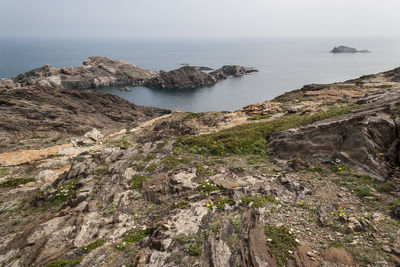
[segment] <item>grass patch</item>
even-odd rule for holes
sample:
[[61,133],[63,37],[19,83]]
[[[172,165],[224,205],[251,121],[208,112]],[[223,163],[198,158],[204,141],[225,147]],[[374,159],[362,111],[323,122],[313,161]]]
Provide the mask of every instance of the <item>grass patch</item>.
[[197,191],[200,193],[208,194],[214,191],[220,190],[220,187],[215,184],[214,182],[210,181],[202,181],[204,182],[200,182],[198,188],[197,186]]
[[129,187],[130,185],[130,189],[140,189],[142,186],[144,181],[147,180],[151,179],[153,177],[149,176],[137,175],[133,175],[131,179],[128,182]]
[[135,230],[131,232],[128,235],[123,238],[123,241],[129,244],[133,243],[137,243],[138,242],[142,239],[146,237],[148,233],[147,234],[147,230]]
[[390,84],[384,84],[380,86],[380,88],[387,89],[387,88],[391,88],[394,86]]
[[130,147],[130,145],[131,145],[129,141],[128,141],[124,138],[120,140],[114,142],[114,146],[116,147],[119,147],[121,149],[126,149]]
[[357,106],[334,109],[307,116],[295,115],[290,115],[276,120],[256,123],[249,123],[222,130],[218,132],[199,136],[187,136],[179,138],[174,145],[175,149],[183,151],[189,151],[190,153],[212,155],[220,155],[232,154],[236,155],[249,154],[254,154],[265,155],[267,138],[274,133],[301,126],[305,126],[318,121],[343,115],[356,108]]
[[180,157],[173,155],[168,155],[161,161],[168,170],[175,169],[178,165],[182,164],[186,164],[190,163],[193,159],[188,157]]
[[200,113],[189,113],[189,115],[185,116],[183,120],[189,120],[194,119],[200,116],[202,114]]
[[54,196],[52,197],[50,206],[57,206],[63,203],[67,202],[71,200],[75,197],[76,189],[76,185],[80,179],[76,178],[71,180],[56,188],[56,192]]
[[355,191],[355,195],[360,198],[370,197],[373,196],[373,193],[371,188],[367,186],[359,186],[361,187],[357,187],[353,190]]
[[336,164],[331,167],[331,169],[332,171],[340,174],[347,174],[351,173],[351,168],[349,166],[342,164]]
[[218,198],[214,200],[213,203],[217,208],[218,209],[224,211],[225,209],[225,204],[231,205],[231,206],[235,204],[235,201],[233,199],[225,198]]
[[272,241],[267,244],[272,254],[275,258],[277,262],[277,266],[284,267],[287,261],[292,255],[289,251],[293,251],[294,252],[297,246],[294,235],[289,233],[289,231],[284,227],[278,227],[266,225],[264,231],[265,229],[265,234],[267,238],[272,239]]
[[22,184],[25,184],[30,182],[34,182],[36,180],[33,178],[18,178],[10,180],[0,183],[0,188],[14,188]]
[[203,165],[197,164],[196,167],[196,175],[199,176],[211,176],[215,174],[215,172],[213,170],[205,168]]
[[202,253],[202,248],[203,244],[197,243],[190,243],[186,245],[186,247],[188,250],[189,255],[193,256],[197,256],[197,257],[201,255]]
[[153,172],[155,169],[156,171],[157,165],[158,164],[150,164],[150,165],[146,167],[146,171]]
[[175,207],[180,209],[184,209],[188,207],[189,206],[189,202],[187,201],[183,201],[175,203]]
[[103,239],[99,239],[95,241],[87,245],[88,246],[81,247],[81,250],[87,253],[88,253],[93,250],[104,245],[105,241]]
[[181,234],[174,237],[173,240],[185,245],[186,250],[189,255],[194,256],[199,256],[203,253],[202,252],[203,243],[205,239],[204,235],[202,234],[198,236],[190,235],[185,235]]

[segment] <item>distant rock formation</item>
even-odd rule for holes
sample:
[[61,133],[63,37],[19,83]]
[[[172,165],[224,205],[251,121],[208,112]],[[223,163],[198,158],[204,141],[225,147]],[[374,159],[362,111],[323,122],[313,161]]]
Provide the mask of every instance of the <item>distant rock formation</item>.
[[55,68],[49,65],[44,66],[21,74],[13,78],[13,82],[17,83],[23,86],[32,86],[38,88],[75,89],[92,89],[110,86],[124,86],[128,85],[137,86],[142,85],[144,81],[159,75],[155,72],[144,69],[123,61],[118,60],[114,60],[104,57],[93,56],[88,58],[83,62],[83,66],[75,67],[71,67]]
[[257,70],[234,65],[228,65],[209,73],[205,73],[196,67],[190,66],[185,66],[173,71],[165,72],[160,72],[160,75],[151,79],[147,81],[143,84],[145,87],[159,89],[170,89],[177,88],[175,89],[195,88],[209,86],[216,84],[219,81],[227,78],[233,76],[242,76],[248,74],[252,72],[256,72]]
[[185,66],[178,69],[167,72],[161,71],[159,75],[147,81],[143,84],[145,87],[157,89],[169,89],[176,88],[180,89],[187,88],[195,88],[209,86],[216,84],[218,81],[215,77],[204,72],[194,67],[190,66]]
[[114,60],[104,57],[93,56],[88,58],[83,62],[83,66],[75,67],[71,67],[55,68],[49,65],[46,65],[21,74],[11,79],[0,79],[0,87],[6,88],[23,87],[31,87],[49,89],[93,89],[111,86],[145,86],[151,88],[176,89],[191,88],[195,88],[214,85],[221,79],[225,79],[231,76],[241,76],[258,70],[232,65],[225,66],[210,73],[202,72],[214,70],[212,68],[201,66],[192,66],[186,65],[178,69],[167,72],[161,71],[159,73],[144,69],[123,61],[118,60]]
[[335,48],[331,50],[331,53],[369,53],[370,51],[366,49],[360,50],[355,49],[357,48],[353,48],[345,46],[339,46],[337,47],[333,47]]

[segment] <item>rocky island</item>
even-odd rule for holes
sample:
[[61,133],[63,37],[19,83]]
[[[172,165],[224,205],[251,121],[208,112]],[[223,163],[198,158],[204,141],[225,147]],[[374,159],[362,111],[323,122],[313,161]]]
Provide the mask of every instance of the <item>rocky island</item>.
[[140,69],[141,75],[125,75],[126,65],[120,62],[120,68],[106,70],[89,64],[82,67],[82,72],[55,70],[49,67],[0,82],[0,135],[2,139],[0,153],[0,265],[5,266],[312,266],[400,266],[400,118],[400,68],[339,83],[306,85],[301,89],[286,93],[270,101],[256,103],[234,112],[209,112],[203,113],[175,112],[136,106],[118,97],[96,92],[70,90],[78,85],[97,86],[91,74],[104,70],[110,77],[99,84],[127,82],[162,88],[178,85],[177,76],[184,87],[208,85],[226,77],[246,75],[246,69],[230,66],[202,75],[194,68],[185,66],[178,71],[158,74]]
[[353,48],[345,46],[337,46],[339,47],[334,47],[331,51],[331,53],[369,53],[370,51],[366,49],[360,50],[355,49],[357,48]]

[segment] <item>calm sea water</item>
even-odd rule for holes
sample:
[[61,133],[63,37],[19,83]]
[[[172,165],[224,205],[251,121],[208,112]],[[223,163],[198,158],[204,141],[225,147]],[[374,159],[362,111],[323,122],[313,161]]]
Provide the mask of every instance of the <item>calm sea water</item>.
[[[0,39],[0,77],[10,77],[45,64],[50,64],[57,67],[81,65],[82,61],[89,56],[96,55],[125,60],[142,67],[157,71],[179,68],[182,63],[217,68],[227,64],[237,64],[256,68],[261,72],[239,78],[231,78],[211,87],[185,90],[157,90],[140,87],[132,88],[131,92],[123,92],[114,87],[101,90],[118,95],[136,104],[185,111],[210,111],[237,110],[248,104],[268,100],[285,92],[300,88],[307,83],[325,83],[342,81],[363,75],[388,70],[400,66],[400,38],[300,38],[294,39],[288,38],[270,39],[223,40],[170,40],[166,41],[154,40],[81,40],[43,39],[39,40],[29,39]],[[366,54],[335,54],[328,53],[332,48],[343,44],[361,49],[366,48],[374,52]]]

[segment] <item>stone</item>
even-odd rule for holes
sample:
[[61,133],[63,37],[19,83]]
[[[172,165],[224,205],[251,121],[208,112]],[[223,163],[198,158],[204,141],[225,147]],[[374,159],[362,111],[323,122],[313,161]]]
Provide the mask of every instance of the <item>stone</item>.
[[85,137],[92,140],[92,141],[97,142],[101,140],[104,136],[102,135],[100,131],[95,128],[91,131],[86,133],[84,136]]

